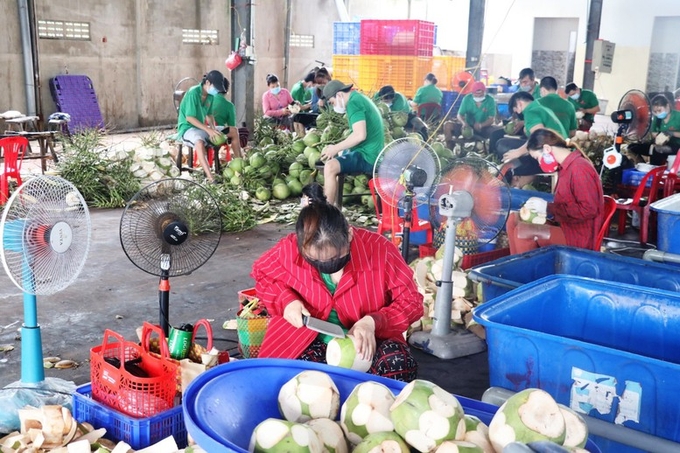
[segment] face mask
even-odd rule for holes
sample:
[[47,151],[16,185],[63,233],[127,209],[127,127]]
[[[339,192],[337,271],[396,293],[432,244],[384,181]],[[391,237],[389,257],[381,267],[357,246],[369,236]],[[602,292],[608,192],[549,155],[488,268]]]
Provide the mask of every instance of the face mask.
[[213,95],[214,96],[218,94],[218,90],[213,86],[211,85],[208,89],[207,91],[209,95]]
[[272,94],[277,95],[280,93],[281,89],[280,85],[279,87],[272,88],[271,91]]
[[523,121],[524,120],[524,116],[523,111],[522,113],[518,113],[517,115],[518,119]]
[[344,100],[341,98],[336,96],[336,101],[333,107],[333,108],[336,113],[343,114],[346,112],[346,108],[344,104]]
[[393,105],[392,102],[385,102],[385,104],[389,107],[391,107]]
[[484,101],[485,100],[485,96],[479,97],[477,97],[473,96],[473,100],[478,103],[480,103]]
[[576,101],[577,100],[580,98],[580,94],[578,93],[576,94],[574,94],[570,96],[570,98]]
[[542,171],[546,173],[552,173],[558,170],[559,165],[556,160],[552,152],[546,151],[544,150],[539,160],[539,165]]
[[532,90],[534,88],[530,85],[520,85],[520,90],[526,92],[528,92]]
[[350,254],[348,253],[344,256],[325,261],[315,260],[304,258],[308,263],[317,269],[320,273],[327,274],[333,274],[339,271],[345,267],[350,260]]
[[663,120],[664,119],[667,117],[668,113],[667,111],[662,111],[662,112],[655,114],[656,118]]

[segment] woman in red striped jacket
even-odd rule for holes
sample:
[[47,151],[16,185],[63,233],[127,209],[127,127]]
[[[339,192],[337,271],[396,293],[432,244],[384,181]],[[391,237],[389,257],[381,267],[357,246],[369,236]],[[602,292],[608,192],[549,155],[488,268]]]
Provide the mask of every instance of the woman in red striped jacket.
[[326,347],[330,338],[302,326],[302,315],[310,315],[339,325],[356,340],[358,353],[366,359],[372,358],[371,373],[409,382],[417,377],[417,365],[403,336],[409,325],[421,318],[423,311],[423,299],[413,280],[413,272],[404,261],[396,247],[384,237],[370,231],[351,227],[340,211],[326,201],[321,187],[316,184],[306,188],[309,204],[303,208],[297,220],[296,231],[285,237],[255,262],[251,276],[256,280],[256,292],[272,317],[258,357],[273,357],[325,362]]

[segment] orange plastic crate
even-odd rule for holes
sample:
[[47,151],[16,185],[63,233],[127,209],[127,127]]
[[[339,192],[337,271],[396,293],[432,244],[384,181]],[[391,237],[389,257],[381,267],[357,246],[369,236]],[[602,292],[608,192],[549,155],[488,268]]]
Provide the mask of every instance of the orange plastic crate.
[[438,80],[437,86],[442,90],[447,91],[451,91],[453,88],[453,79],[456,73],[457,73],[465,69],[465,58],[456,56],[433,56],[431,62],[430,72],[434,73]]
[[383,85],[392,85],[396,91],[408,97],[414,97],[416,90],[420,87],[425,76],[429,72],[431,65],[431,59],[426,57],[420,58],[385,55],[360,55],[358,87],[366,93],[371,94],[377,92]]

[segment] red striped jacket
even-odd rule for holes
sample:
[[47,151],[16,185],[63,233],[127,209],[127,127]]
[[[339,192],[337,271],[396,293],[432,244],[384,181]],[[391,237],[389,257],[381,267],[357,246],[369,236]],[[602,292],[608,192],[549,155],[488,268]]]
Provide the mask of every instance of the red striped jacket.
[[251,275],[256,282],[256,293],[272,317],[259,353],[259,357],[298,358],[318,334],[306,328],[295,328],[283,318],[284,308],[293,300],[302,300],[313,317],[326,320],[334,307],[342,324],[349,327],[366,315],[372,316],[375,321],[376,340],[390,339],[404,342],[403,332],[423,315],[423,297],[418,291],[413,279],[413,272],[404,261],[396,247],[384,237],[367,230],[355,228],[350,250],[351,257],[333,296],[329,291],[317,271],[299,254],[295,233],[290,234],[265,253],[254,263]]

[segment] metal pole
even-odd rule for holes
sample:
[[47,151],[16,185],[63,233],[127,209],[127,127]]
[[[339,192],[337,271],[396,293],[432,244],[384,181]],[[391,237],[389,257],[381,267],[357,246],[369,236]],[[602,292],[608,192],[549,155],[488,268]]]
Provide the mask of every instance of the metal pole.
[[36,107],[36,115],[40,117],[39,130],[43,130],[44,120],[44,116],[41,95],[41,82],[40,77],[39,54],[38,36],[37,29],[37,24],[34,0],[28,0],[29,10],[29,25],[31,45],[34,76],[34,84],[35,88],[34,92]]
[[466,57],[466,68],[469,68],[475,77],[477,77],[481,61],[482,45],[484,29],[485,4],[486,0],[469,0],[469,8],[468,31]]
[[592,70],[592,61],[594,42],[599,36],[603,0],[590,0],[590,5],[586,35],[586,52],[584,66],[584,70],[582,87],[591,90],[593,89],[594,85],[595,74]]
[[[237,126],[244,122],[251,131],[253,130],[254,106],[254,66],[250,58],[242,55],[244,62],[231,72],[232,84],[233,88],[230,90],[232,95],[232,100],[238,113]],[[249,45],[254,46],[254,42],[252,26],[253,4],[251,0],[232,0],[231,28],[232,40],[232,46],[245,30],[245,38]]]
[[31,43],[31,37],[29,21],[30,14],[29,9],[28,0],[17,0],[19,15],[23,60],[25,85],[26,105],[26,115],[31,116],[36,115],[35,86],[34,79],[33,54]]
[[286,20],[284,42],[284,73],[282,86],[287,87],[289,86],[289,79],[290,57],[290,39],[292,24],[292,0],[286,0]]

